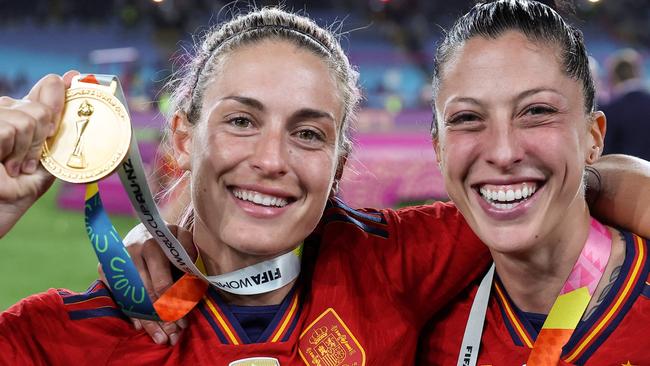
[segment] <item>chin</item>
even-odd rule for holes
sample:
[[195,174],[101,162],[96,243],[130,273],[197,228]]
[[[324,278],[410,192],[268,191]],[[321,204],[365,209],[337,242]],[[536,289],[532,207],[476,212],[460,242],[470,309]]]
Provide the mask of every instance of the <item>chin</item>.
[[525,252],[534,246],[535,240],[535,236],[530,234],[537,231],[518,225],[520,227],[508,227],[499,229],[493,228],[486,230],[480,230],[476,232],[479,237],[489,249],[504,254],[511,253],[518,253]]
[[[295,246],[285,241],[280,241],[275,239],[282,236],[269,234],[262,235],[254,235],[250,237],[239,238],[234,242],[238,244],[235,246],[236,250],[249,255],[271,257],[275,256],[294,248]],[[266,238],[261,237],[266,235]]]

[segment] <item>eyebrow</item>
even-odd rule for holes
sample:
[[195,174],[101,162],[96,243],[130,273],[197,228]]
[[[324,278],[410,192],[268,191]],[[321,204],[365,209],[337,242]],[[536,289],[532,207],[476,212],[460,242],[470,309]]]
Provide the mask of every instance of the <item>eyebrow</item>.
[[293,117],[299,119],[319,119],[323,118],[328,119],[332,121],[336,121],[334,117],[331,113],[323,111],[310,108],[303,108],[293,114]]
[[[543,92],[550,92],[561,95],[558,91],[552,88],[535,88],[533,89],[527,90],[517,95],[513,100],[516,102],[518,102],[525,98],[538,93]],[[480,106],[484,105],[480,100],[470,97],[454,97],[447,103],[468,103]]]
[[221,99],[224,100],[233,100],[237,102],[248,106],[258,110],[260,111],[264,111],[265,109],[264,105],[259,101],[255,99],[247,97],[239,96],[227,96]]
[[534,88],[536,89],[531,89],[523,92],[516,96],[514,100],[518,102],[532,95],[542,92],[550,92],[555,94],[562,95],[561,93],[556,90],[552,88]]
[[[325,118],[330,120],[335,121],[334,117],[331,113],[316,109],[310,108],[303,108],[292,114],[292,118],[303,119],[316,119]],[[265,111],[265,107],[263,103],[256,99],[247,97],[239,96],[227,96],[221,100],[233,100],[237,102],[261,111]]]

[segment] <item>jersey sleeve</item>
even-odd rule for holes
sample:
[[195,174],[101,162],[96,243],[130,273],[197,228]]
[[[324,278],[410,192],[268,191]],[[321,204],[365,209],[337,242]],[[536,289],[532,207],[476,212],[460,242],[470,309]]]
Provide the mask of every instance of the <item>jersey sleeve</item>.
[[27,297],[0,314],[0,365],[70,365],[70,360],[92,360],[92,366],[105,365],[123,338],[131,334],[133,330],[110,297],[108,291],[102,283],[96,281],[86,293],[78,294],[63,290],[51,289],[46,292]]
[[415,311],[414,315],[423,321],[428,319],[450,302],[476,279],[485,273],[491,260],[487,247],[478,239],[454,205],[449,203],[437,203],[427,206],[422,206],[387,212],[387,219],[393,239],[393,243],[384,254],[386,263],[388,282],[393,286],[393,290],[405,305]]
[[0,315],[0,364],[7,365],[42,365],[53,364],[56,357],[54,353],[54,344],[48,347],[44,340],[48,339],[52,340],[56,339],[63,340],[66,331],[62,322],[54,322],[49,319],[66,315],[62,312],[61,301],[54,289],[48,292],[28,297],[11,307]]

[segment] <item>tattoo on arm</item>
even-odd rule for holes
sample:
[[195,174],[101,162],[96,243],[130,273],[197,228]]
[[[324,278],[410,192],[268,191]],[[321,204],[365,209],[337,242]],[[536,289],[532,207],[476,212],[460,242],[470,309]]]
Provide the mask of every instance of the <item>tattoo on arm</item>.
[[585,320],[589,319],[595,312],[606,297],[611,289],[618,278],[620,274],[621,268],[623,266],[617,266],[612,272],[609,279],[609,282],[604,288],[600,294],[596,303],[591,309],[589,309],[583,318]]

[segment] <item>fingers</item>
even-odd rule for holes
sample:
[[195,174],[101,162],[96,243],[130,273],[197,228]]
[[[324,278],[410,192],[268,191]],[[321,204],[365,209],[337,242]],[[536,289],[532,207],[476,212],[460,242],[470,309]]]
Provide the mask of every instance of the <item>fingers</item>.
[[63,75],[63,79],[65,86],[65,88],[70,88],[73,77],[74,77],[80,74],[79,71],[75,70],[69,70]]
[[37,82],[25,98],[17,100],[7,97],[0,97],[0,161],[4,166],[10,176],[17,177],[20,173],[31,174],[35,172],[41,155],[42,147],[46,138],[54,133],[64,105],[65,95],[65,86],[62,78],[56,75],[48,75]]
[[[152,237],[143,224],[139,224],[130,231],[124,238],[124,243],[142,279],[146,289],[153,301],[159,298],[173,283],[173,279],[171,271],[171,264],[156,241]],[[136,319],[132,319],[135,329],[144,329],[157,344],[168,343],[172,345],[176,344],[182,331],[188,325],[186,320],[182,319],[174,323],[166,323]],[[181,242],[191,253],[195,252],[191,232],[169,224],[170,231],[179,238]]]
[[52,114],[50,109],[43,104],[16,100],[11,106],[0,106],[0,159],[11,176],[16,177],[21,170],[29,175],[35,171],[40,157],[43,144],[52,127]]
[[196,247],[193,242],[193,235],[191,231],[189,231],[182,227],[174,225],[168,225],[178,240],[185,249],[190,257],[195,261],[198,256],[198,252]]
[[138,321],[141,327],[152,339],[156,344],[163,344],[168,343],[172,345],[176,344],[180,336],[182,329],[174,323],[162,323],[151,321],[139,319]]
[[153,290],[157,299],[173,284],[173,280],[171,270],[171,264],[154,239],[149,239],[145,244],[142,253],[143,258],[146,264],[152,283]]
[[50,108],[54,115],[58,115],[62,112],[65,100],[65,85],[62,77],[54,74],[49,74],[38,81],[24,99],[41,103]]

